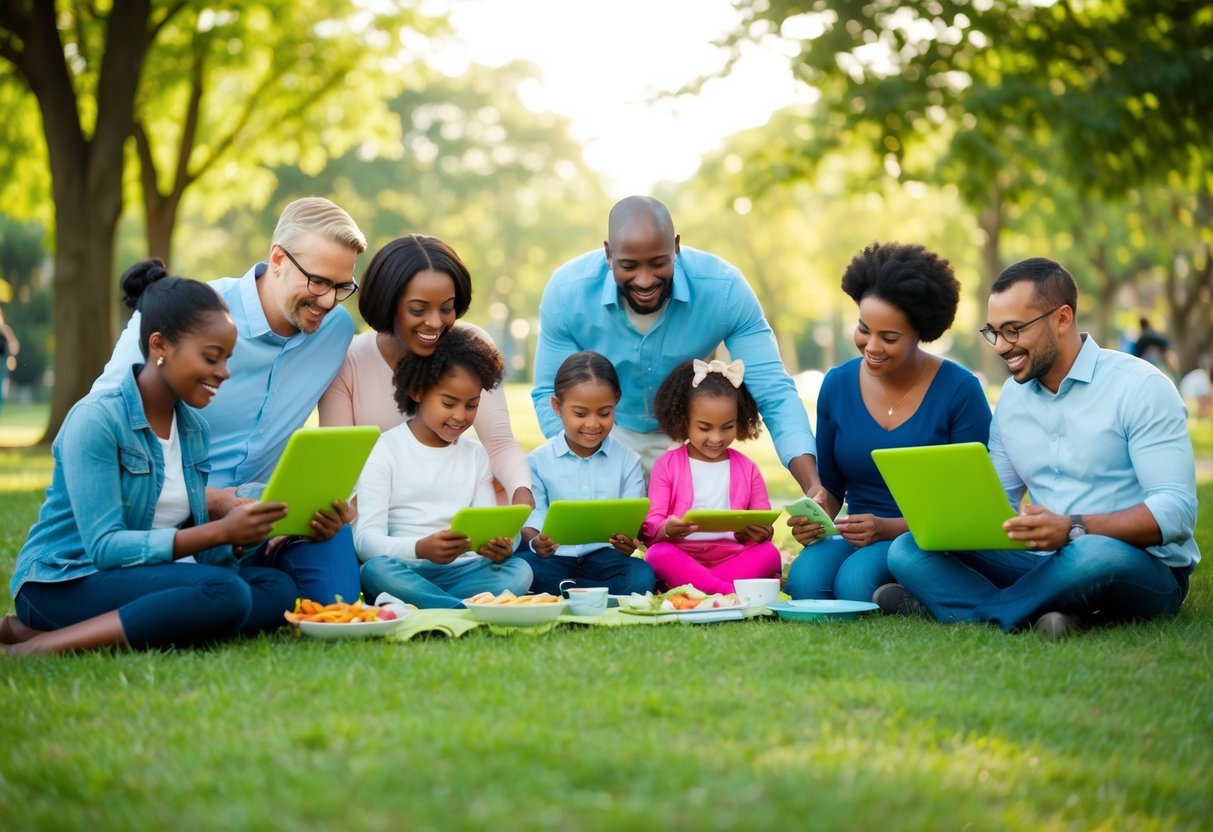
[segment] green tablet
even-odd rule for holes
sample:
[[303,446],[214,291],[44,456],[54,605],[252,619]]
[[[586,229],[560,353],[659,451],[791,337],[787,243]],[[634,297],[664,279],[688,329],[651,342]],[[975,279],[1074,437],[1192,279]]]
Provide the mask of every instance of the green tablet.
[[596,543],[606,543],[614,534],[624,534],[635,539],[650,507],[650,501],[646,498],[586,500],[555,500],[550,504],[541,531],[558,544],[565,545]]
[[927,551],[953,551],[1026,549],[1026,542],[1011,540],[1002,529],[1002,523],[1016,515],[984,445],[974,442],[928,446],[876,449],[870,453],[919,548]]
[[264,502],[285,502],[289,508],[287,516],[274,525],[270,535],[312,535],[311,521],[315,512],[321,509],[332,509],[333,500],[350,498],[366,460],[381,433],[377,426],[345,426],[335,427],[300,428],[292,434],[260,498]]
[[808,517],[811,522],[817,523],[823,526],[823,536],[832,536],[840,533],[824,508],[807,496],[788,504],[785,508],[790,515]]
[[521,530],[532,509],[528,505],[470,507],[459,510],[452,519],[450,530],[466,535],[470,541],[468,550],[474,552],[490,540],[497,537],[514,538]]
[[691,509],[681,519],[698,525],[698,531],[740,531],[753,524],[764,525],[772,525],[782,512],[782,509],[759,510],[739,510]]

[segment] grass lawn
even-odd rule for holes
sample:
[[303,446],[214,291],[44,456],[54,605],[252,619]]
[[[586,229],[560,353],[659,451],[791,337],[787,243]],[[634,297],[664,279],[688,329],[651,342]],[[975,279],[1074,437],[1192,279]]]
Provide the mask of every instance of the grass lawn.
[[[1213,805],[1213,582],[1198,569],[1185,607],[1176,619],[1114,628],[1055,644],[986,627],[875,617],[851,624],[815,625],[766,621],[557,631],[537,637],[497,637],[477,631],[459,640],[320,642],[280,634],[204,650],[149,654],[99,654],[0,662],[0,828],[13,830],[254,829],[444,830],[789,829],[1163,830],[1208,828]],[[0,578],[6,587],[17,549],[36,516],[51,467],[45,450],[0,451]],[[1201,484],[1198,540],[1204,553],[1213,553],[1213,482]],[[775,493],[783,478],[770,456],[763,464]],[[538,440],[520,427],[524,445]],[[514,402],[515,418],[530,413]]]

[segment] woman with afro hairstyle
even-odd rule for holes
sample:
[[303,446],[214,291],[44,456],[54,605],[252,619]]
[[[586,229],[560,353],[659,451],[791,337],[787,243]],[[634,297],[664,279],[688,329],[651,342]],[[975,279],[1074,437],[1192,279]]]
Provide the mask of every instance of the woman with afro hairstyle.
[[791,565],[786,590],[793,598],[871,601],[876,588],[894,580],[886,565],[890,542],[909,529],[870,455],[873,449],[971,442],[988,443],[991,410],[977,377],[961,365],[926,352],[920,345],[938,340],[953,323],[961,288],[948,261],[920,245],[893,242],[870,244],[852,259],[841,280],[842,289],[859,306],[854,341],[860,356],[828,371],[819,394],[817,424],[818,466],[827,495],[822,505],[833,518],[845,500],[849,514],[835,519],[840,535],[822,539],[822,526],[799,516],[788,520],[797,541],[806,547]]
[[450,529],[454,514],[465,507],[496,505],[489,455],[481,444],[463,435],[472,425],[484,391],[498,387],[503,374],[503,359],[494,347],[463,328],[453,329],[439,339],[430,355],[411,353],[398,363],[393,378],[397,405],[408,421],[381,434],[358,480],[359,514],[354,526],[354,544],[360,562],[362,590],[370,599],[385,591],[420,608],[460,608],[464,598],[483,592],[525,594],[532,583],[532,570],[525,561],[512,556],[518,541],[498,537],[471,551],[467,537]]

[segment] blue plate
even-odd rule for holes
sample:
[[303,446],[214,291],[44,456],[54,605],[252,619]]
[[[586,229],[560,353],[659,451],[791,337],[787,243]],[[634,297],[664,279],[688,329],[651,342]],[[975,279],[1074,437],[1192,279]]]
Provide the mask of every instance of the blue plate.
[[768,609],[774,612],[783,620],[804,621],[838,620],[843,621],[856,620],[862,615],[880,609],[875,603],[839,600],[794,600],[776,602],[768,605]]

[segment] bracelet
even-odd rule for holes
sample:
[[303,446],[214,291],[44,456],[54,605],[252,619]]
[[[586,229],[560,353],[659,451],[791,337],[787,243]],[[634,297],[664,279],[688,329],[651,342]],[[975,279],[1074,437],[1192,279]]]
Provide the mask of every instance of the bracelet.
[[534,554],[538,554],[534,547],[534,543],[537,537],[537,536],[530,538],[527,544],[528,549]]

